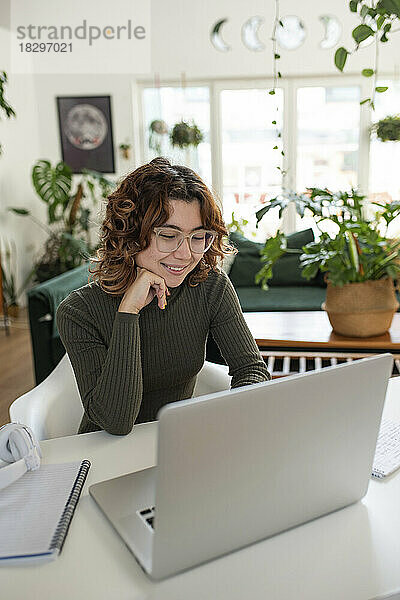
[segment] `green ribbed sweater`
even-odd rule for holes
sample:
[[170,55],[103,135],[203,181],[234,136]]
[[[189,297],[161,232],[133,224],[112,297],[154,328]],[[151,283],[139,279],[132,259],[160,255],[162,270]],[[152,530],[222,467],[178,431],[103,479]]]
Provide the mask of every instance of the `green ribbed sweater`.
[[171,289],[164,311],[157,306],[157,296],[137,314],[117,312],[123,295],[115,296],[105,293],[95,281],[72,292],[59,306],[56,313],[57,327],[72,364],[84,409],[84,413],[78,433],[84,433],[103,429],[112,434],[124,435],[130,432],[134,424],[155,420],[159,409],[167,403],[189,398],[193,393],[197,375],[204,363],[207,335],[211,333],[229,367],[233,388],[270,379],[268,371],[244,319],[236,293],[231,282],[224,272],[211,271],[205,281],[194,287],[188,286],[187,277],[180,286]]

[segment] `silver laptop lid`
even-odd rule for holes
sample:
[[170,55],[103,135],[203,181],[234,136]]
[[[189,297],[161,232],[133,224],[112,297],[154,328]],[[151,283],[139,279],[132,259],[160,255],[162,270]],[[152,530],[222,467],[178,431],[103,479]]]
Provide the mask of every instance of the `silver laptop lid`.
[[385,354],[348,364],[208,395],[199,398],[167,405],[159,412],[158,466],[156,473],[156,510],[152,568],[152,577],[160,578],[246,545],[347,505],[360,499],[367,491],[388,381],[392,368],[392,356]]

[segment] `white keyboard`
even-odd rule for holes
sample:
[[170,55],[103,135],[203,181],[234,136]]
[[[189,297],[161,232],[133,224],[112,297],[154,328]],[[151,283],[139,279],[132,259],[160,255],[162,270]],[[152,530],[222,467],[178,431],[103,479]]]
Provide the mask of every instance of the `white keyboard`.
[[400,424],[394,422],[389,420],[382,420],[381,426],[378,438],[376,450],[373,465],[372,475],[377,478],[383,478],[389,475],[400,467]]

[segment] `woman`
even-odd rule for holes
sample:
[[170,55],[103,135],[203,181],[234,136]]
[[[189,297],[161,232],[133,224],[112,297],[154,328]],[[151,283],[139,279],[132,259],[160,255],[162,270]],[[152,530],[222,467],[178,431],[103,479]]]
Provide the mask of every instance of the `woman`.
[[73,292],[59,305],[56,316],[58,330],[73,367],[85,412],[78,433],[83,433],[103,429],[113,434],[122,435],[129,433],[135,423],[155,420],[158,411],[165,403],[191,398],[198,373],[204,363],[206,338],[211,333],[228,365],[232,388],[267,380],[269,374],[245,322],[235,291],[226,274],[217,267],[217,261],[233,250],[222,241],[227,232],[218,207],[210,191],[197,174],[184,166],[172,166],[165,158],[157,158],[128,175],[114,192],[109,196],[95,268],[91,271],[94,281]]

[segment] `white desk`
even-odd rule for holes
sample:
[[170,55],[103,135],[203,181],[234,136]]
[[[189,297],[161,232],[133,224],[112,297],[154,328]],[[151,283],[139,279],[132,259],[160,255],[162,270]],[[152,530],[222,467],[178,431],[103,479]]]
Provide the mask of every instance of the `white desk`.
[[[365,600],[400,588],[400,471],[386,481],[371,481],[367,496],[359,503],[159,583],[152,583],[142,571],[129,551],[88,494],[88,485],[153,465],[155,461],[157,424],[137,425],[129,436],[119,437],[99,432],[41,442],[44,463],[63,462],[89,458],[92,466],[60,557],[56,561],[38,566],[0,568],[0,597],[5,600],[88,599],[211,600],[237,600],[250,599]],[[400,419],[400,377],[390,381],[384,416]]]

